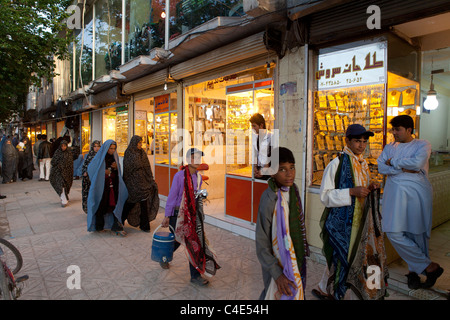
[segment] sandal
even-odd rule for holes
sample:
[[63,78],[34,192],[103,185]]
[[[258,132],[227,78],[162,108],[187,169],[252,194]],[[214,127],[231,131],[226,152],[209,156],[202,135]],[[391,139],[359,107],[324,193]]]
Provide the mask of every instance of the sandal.
[[191,278],[191,282],[197,285],[201,286],[205,286],[210,283],[209,282],[209,281],[205,279],[200,276],[196,278]]
[[127,233],[123,230],[121,231],[114,231],[116,235],[123,236],[121,237],[126,237],[127,235]]
[[322,293],[322,292],[316,289],[313,289],[311,292],[314,296],[320,300],[333,300],[330,296],[330,295]]

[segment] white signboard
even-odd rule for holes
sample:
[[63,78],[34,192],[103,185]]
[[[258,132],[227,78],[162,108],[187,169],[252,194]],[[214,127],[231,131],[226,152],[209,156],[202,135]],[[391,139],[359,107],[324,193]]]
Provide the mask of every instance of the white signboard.
[[385,83],[386,79],[387,59],[387,42],[380,42],[340,51],[319,55],[318,68],[314,77],[318,82],[318,89],[320,90],[337,88],[341,87],[356,86],[381,83]]

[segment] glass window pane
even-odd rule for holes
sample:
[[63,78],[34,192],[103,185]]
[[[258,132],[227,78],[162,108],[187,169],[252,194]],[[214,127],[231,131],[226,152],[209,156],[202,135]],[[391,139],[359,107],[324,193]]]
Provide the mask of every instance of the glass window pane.
[[164,113],[162,114],[157,114],[155,117],[155,159],[156,163],[161,164],[169,164],[169,156],[168,152],[169,148],[169,113]]
[[171,152],[171,165],[177,165],[178,163],[178,143],[181,139],[182,138],[177,136],[177,114],[176,112],[172,112],[171,114],[170,112],[170,132],[171,146],[170,144]]
[[96,8],[95,33],[96,31],[95,60],[95,79],[107,73],[111,70],[116,69],[121,65],[121,42],[122,38],[121,34],[122,22],[122,0],[101,0],[95,3]]
[[128,106],[107,109],[103,111],[103,142],[109,139],[116,141],[117,145],[117,151],[119,156],[123,156],[128,144]]
[[82,154],[84,154],[88,153],[90,149],[90,145],[91,141],[90,140],[91,130],[90,117],[90,113],[88,112],[84,112],[86,113],[82,113],[81,118],[82,123],[81,124],[82,129],[81,132],[81,136]]
[[227,95],[227,113],[226,124],[227,132],[226,141],[227,145],[226,152],[226,168],[227,174],[233,174],[251,177],[252,175],[252,168],[250,164],[250,151],[251,141],[252,137],[249,119],[254,112],[253,97],[253,91],[246,91]]

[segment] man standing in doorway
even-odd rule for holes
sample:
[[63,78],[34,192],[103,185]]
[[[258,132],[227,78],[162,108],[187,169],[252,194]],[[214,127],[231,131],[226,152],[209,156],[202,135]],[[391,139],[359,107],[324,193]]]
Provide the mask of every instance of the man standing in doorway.
[[[407,115],[401,115],[394,118],[390,121],[395,141],[385,146],[384,150],[377,160],[380,173],[387,176],[382,205],[382,227],[388,238],[399,255],[408,265],[409,270],[408,279],[408,287],[412,289],[429,288],[434,285],[438,277],[442,275],[443,269],[436,263],[430,260],[428,250],[428,244],[431,232],[432,220],[432,188],[428,178],[428,162],[431,151],[431,145],[428,141],[415,139],[413,135],[414,125],[413,119]],[[425,283],[421,283],[419,276],[421,273],[427,276]]]
[[41,137],[42,141],[39,146],[38,156],[40,175],[39,181],[43,181],[44,179],[49,182],[50,169],[51,163],[51,159],[50,152],[52,145],[51,143],[47,141],[47,135],[43,134]]
[[254,178],[266,180],[272,176],[270,174],[264,174],[264,169],[270,166],[271,147],[271,143],[272,133],[266,129],[266,125],[264,117],[260,113],[255,113],[249,120],[251,123],[253,134],[253,150],[254,158],[253,156]]

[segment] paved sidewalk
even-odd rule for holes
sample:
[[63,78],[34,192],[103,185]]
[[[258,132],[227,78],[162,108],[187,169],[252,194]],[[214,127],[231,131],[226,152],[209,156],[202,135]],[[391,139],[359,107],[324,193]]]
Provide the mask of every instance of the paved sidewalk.
[[[81,207],[81,180],[75,180],[70,195],[70,201],[68,207],[62,208],[58,197],[48,182],[41,182],[34,180],[0,185],[0,193],[8,197],[0,202],[0,236],[9,240],[21,250],[24,261],[24,265],[19,275],[28,274],[30,278],[26,283],[21,300],[47,300],[68,299],[85,300],[168,299],[191,300],[256,300],[263,288],[260,265],[256,257],[254,241],[208,224],[205,225],[207,236],[218,257],[218,262],[222,267],[210,281],[210,285],[206,287],[197,287],[189,282],[189,272],[187,259],[183,247],[176,251],[169,270],[162,270],[158,263],[151,260],[152,235],[126,225],[127,237],[120,237],[107,232],[99,233],[86,231],[86,216]],[[325,266],[308,259],[308,275],[306,293],[307,299],[315,299],[310,293],[320,280]],[[67,273],[68,266],[79,266],[81,273],[81,289],[68,289],[67,282],[72,273]],[[156,229],[163,219],[163,210],[160,209],[157,219],[151,223],[152,230]],[[391,290],[389,299],[414,299]]]

